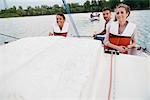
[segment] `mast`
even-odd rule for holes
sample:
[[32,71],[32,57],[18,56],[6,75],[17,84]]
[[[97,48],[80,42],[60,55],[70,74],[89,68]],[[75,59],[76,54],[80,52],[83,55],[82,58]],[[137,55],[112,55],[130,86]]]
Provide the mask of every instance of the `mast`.
[[73,19],[70,13],[70,11],[69,7],[66,2],[66,0],[62,0],[62,1],[64,5],[64,7],[69,17],[71,22],[72,22],[73,27],[78,38],[79,37],[80,37],[79,33]]

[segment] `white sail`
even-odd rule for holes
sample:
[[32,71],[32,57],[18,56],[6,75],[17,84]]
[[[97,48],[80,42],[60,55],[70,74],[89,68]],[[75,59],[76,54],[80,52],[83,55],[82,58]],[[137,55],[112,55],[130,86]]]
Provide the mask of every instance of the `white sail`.
[[129,100],[149,100],[150,98],[150,57],[144,57],[129,55],[122,54],[118,55],[113,55],[113,57],[109,54],[103,53],[103,48],[99,41],[86,39],[69,38],[57,37],[35,37],[33,38],[24,38],[10,43],[5,45],[0,46],[0,100],[108,100],[108,94],[110,86],[110,72],[111,56],[112,58],[112,80],[113,78],[110,99],[111,100]]

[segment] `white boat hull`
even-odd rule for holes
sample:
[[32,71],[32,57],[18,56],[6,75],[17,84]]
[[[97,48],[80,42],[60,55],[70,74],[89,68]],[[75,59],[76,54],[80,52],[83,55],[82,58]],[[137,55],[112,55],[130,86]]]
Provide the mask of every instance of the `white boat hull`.
[[89,19],[91,20],[89,21],[99,21],[99,17],[93,17]]

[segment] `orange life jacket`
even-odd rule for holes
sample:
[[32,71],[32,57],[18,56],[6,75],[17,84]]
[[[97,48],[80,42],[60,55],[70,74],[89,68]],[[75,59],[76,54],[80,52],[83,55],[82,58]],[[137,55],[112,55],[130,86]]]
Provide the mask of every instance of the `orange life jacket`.
[[[131,38],[134,33],[134,31],[136,27],[136,25],[130,22],[128,22],[128,23],[122,34],[118,34],[119,22],[115,21],[117,22],[112,22],[109,29],[110,34],[109,35],[109,42],[115,45],[120,46],[126,46],[130,45]],[[114,51],[114,49],[107,46],[106,46],[103,48],[110,50],[108,49],[113,49]],[[125,54],[127,53],[129,52],[125,52]]]
[[[120,36],[114,35],[110,33],[109,35],[109,39],[110,43],[111,43],[118,46],[126,46],[130,45],[130,41],[131,37],[124,36]],[[112,48],[107,46],[104,46],[105,49],[110,50],[116,50]],[[124,54],[127,54],[129,52],[124,52]]]

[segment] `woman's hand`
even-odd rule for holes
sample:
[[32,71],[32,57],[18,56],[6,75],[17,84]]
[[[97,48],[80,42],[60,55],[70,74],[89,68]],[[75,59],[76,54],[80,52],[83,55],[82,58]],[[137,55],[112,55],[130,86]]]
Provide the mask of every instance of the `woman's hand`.
[[126,46],[118,46],[117,49],[119,52],[123,53],[129,50],[128,49]]
[[49,33],[49,36],[53,36],[54,34],[53,33]]
[[133,48],[133,45],[128,45],[127,48],[129,49]]

